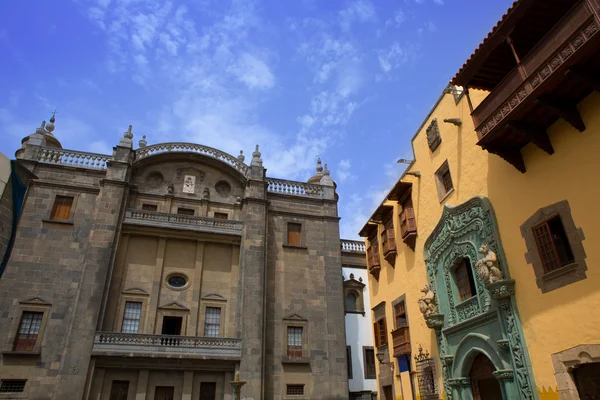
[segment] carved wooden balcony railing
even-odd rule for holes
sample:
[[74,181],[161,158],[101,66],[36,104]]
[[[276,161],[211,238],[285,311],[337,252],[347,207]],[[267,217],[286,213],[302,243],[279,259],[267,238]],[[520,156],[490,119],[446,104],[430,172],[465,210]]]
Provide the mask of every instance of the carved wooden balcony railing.
[[411,344],[409,334],[409,329],[408,325],[404,325],[391,332],[392,336],[393,348],[393,352],[394,357],[406,354],[410,354],[411,350]]
[[390,222],[386,223],[386,229],[382,233],[382,237],[383,251],[384,257],[394,268],[395,264],[395,260],[397,252],[395,238],[395,233],[394,229],[393,224],[390,219]]
[[267,178],[267,191],[273,193],[316,198],[323,198],[324,192],[323,186],[301,182],[271,178]]
[[411,201],[410,204],[406,204],[403,208],[400,215],[401,233],[402,238],[404,243],[407,244],[414,252],[417,233],[416,219],[415,219],[413,206]]
[[111,332],[96,332],[92,351],[92,355],[113,356],[122,357],[126,356],[135,357],[148,357],[217,359],[234,360],[241,360],[241,339],[185,336],[171,335],[138,334]]
[[112,156],[85,152],[68,150],[53,148],[41,147],[38,156],[38,161],[43,163],[52,164],[96,170],[106,170],[108,161],[112,160]]
[[379,275],[381,269],[380,265],[379,252],[379,246],[377,242],[373,242],[367,250],[367,254],[369,271],[378,281]]
[[[545,132],[545,113],[535,114],[534,119],[540,118],[540,127],[530,126],[532,119],[530,114],[538,105],[552,114],[559,116],[579,130],[586,129],[573,104],[562,104],[560,96],[555,98],[554,92],[564,80],[567,73],[578,76],[577,65],[598,50],[598,22],[594,19],[594,15],[585,1],[580,1],[553,27],[521,61],[489,94],[477,107],[472,114],[480,145],[510,162],[520,171],[525,172],[525,167],[521,155],[513,152],[509,153],[509,143],[524,143],[520,138],[525,138],[552,155],[553,150]],[[498,143],[491,143],[502,130],[507,138]],[[519,123],[530,115],[528,125]],[[589,78],[584,74],[579,76],[584,81]]]
[[198,154],[215,159],[229,165],[230,166],[245,176],[248,170],[248,166],[239,159],[218,149],[202,145],[189,143],[161,143],[140,148],[135,151],[136,155],[136,161],[158,154],[169,153],[191,153]]
[[166,213],[142,210],[128,209],[125,215],[124,223],[131,225],[146,226],[162,228],[179,229],[234,235],[241,235],[243,226],[243,222],[239,221],[205,217]]
[[366,247],[363,241],[358,241],[344,239],[341,239],[340,242],[341,246],[341,250],[344,252],[354,252],[365,253],[366,251]]

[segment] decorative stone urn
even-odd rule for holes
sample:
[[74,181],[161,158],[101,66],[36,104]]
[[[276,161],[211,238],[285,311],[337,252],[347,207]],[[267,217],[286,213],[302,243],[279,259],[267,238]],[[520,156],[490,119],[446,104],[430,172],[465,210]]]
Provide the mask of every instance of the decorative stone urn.
[[431,329],[440,330],[443,328],[444,324],[444,314],[441,314],[437,313],[435,314],[431,314],[427,316],[423,317],[425,318],[426,325]]
[[498,300],[506,299],[515,294],[515,281],[511,279],[510,280],[505,279],[499,280],[494,282],[487,285],[487,289],[488,289],[492,298]]

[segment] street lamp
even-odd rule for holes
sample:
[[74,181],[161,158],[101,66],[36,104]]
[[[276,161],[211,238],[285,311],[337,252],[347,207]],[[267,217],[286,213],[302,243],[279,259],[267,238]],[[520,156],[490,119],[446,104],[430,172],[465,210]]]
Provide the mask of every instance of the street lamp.
[[414,160],[409,160],[402,158],[401,158],[397,160],[397,163],[407,164],[411,164]]
[[384,365],[388,365],[393,372],[394,369],[394,364],[390,360],[384,361],[385,353],[381,352],[377,352],[376,357],[380,364]]

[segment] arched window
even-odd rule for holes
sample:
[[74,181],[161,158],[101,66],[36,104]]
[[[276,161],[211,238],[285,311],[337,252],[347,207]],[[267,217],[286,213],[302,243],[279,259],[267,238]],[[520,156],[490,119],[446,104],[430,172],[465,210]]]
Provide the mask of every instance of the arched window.
[[345,305],[346,311],[357,311],[357,297],[355,293],[353,292],[348,292],[346,296],[346,300]]

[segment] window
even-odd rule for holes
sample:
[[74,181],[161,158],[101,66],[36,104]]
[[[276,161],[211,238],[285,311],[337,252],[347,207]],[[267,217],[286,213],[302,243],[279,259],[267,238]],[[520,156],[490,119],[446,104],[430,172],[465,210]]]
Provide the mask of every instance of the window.
[[550,272],[573,262],[574,260],[573,253],[569,244],[560,216],[557,215],[537,226],[533,230],[539,252],[545,272]]
[[177,214],[182,215],[193,216],[194,214],[194,209],[184,208],[178,208],[177,210]]
[[19,393],[24,391],[25,385],[27,381],[28,380],[7,380],[3,379],[0,384],[0,393]]
[[346,302],[345,307],[346,305],[346,311],[356,311],[357,309],[357,296],[352,292],[351,292],[347,294],[346,298]]
[[304,395],[304,385],[291,384],[287,384],[289,385],[286,385],[286,395],[291,396],[300,396]]
[[216,400],[216,382],[201,382],[200,387],[200,399],[203,400]]
[[[183,318],[176,316],[163,316],[163,321],[162,325],[161,334],[166,335],[181,335],[182,328],[183,322]],[[177,342],[180,339],[176,339]]]
[[125,308],[123,317],[122,330],[123,333],[138,333],[140,324],[142,304],[141,302],[131,302],[127,301],[125,304]]
[[109,400],[127,400],[128,394],[129,385],[129,381],[124,381],[116,380],[112,382]]
[[220,328],[221,308],[217,307],[206,307],[205,321],[204,328],[204,336],[213,337],[220,337]]
[[385,318],[381,318],[374,323],[374,331],[375,341],[376,347],[381,347],[386,345],[387,343],[387,331],[386,322]]
[[154,399],[157,400],[173,400],[174,398],[174,387],[172,386],[156,386]]
[[228,215],[227,213],[215,212],[214,214],[214,218],[217,219],[223,219],[227,220],[228,219]]
[[558,289],[564,286],[586,279],[586,255],[583,243],[585,237],[581,228],[576,227],[568,202],[564,200],[537,210],[520,228],[522,236],[525,240],[528,251],[525,255],[527,263],[532,264],[536,278],[536,283],[543,293]]
[[302,360],[302,337],[303,327],[287,327],[287,335],[288,349],[287,353],[290,360]]
[[176,273],[172,274],[167,277],[167,283],[170,287],[178,289],[183,288],[185,287],[188,281],[187,277],[185,275]]
[[51,220],[69,220],[70,215],[73,202],[74,198],[69,196],[63,196],[57,195],[54,203],[51,215]]
[[460,302],[469,298],[475,295],[475,284],[471,266],[470,265],[470,260],[467,258],[463,258],[459,263],[455,270],[456,282],[457,287],[459,292]]
[[142,204],[142,210],[149,211],[157,212],[157,205],[151,204]]
[[37,312],[23,311],[17,335],[15,339],[14,348],[15,351],[31,351],[34,349],[39,333],[43,315],[43,312]]
[[374,349],[370,347],[363,347],[364,353],[364,363],[365,375],[365,379],[376,379],[375,356]]
[[397,329],[402,327],[407,326],[407,320],[406,315],[405,302],[404,301],[400,301],[400,302],[394,305],[394,309],[395,327]]
[[352,357],[351,346],[347,346],[346,351],[347,349],[347,364],[348,378],[351,379],[353,378],[352,367]]
[[288,223],[287,226],[287,244],[289,245],[296,246],[300,246],[301,244],[301,231],[302,225],[298,223]]
[[438,193],[439,200],[442,201],[453,189],[453,184],[448,162],[447,159],[435,173],[436,177],[436,182]]

